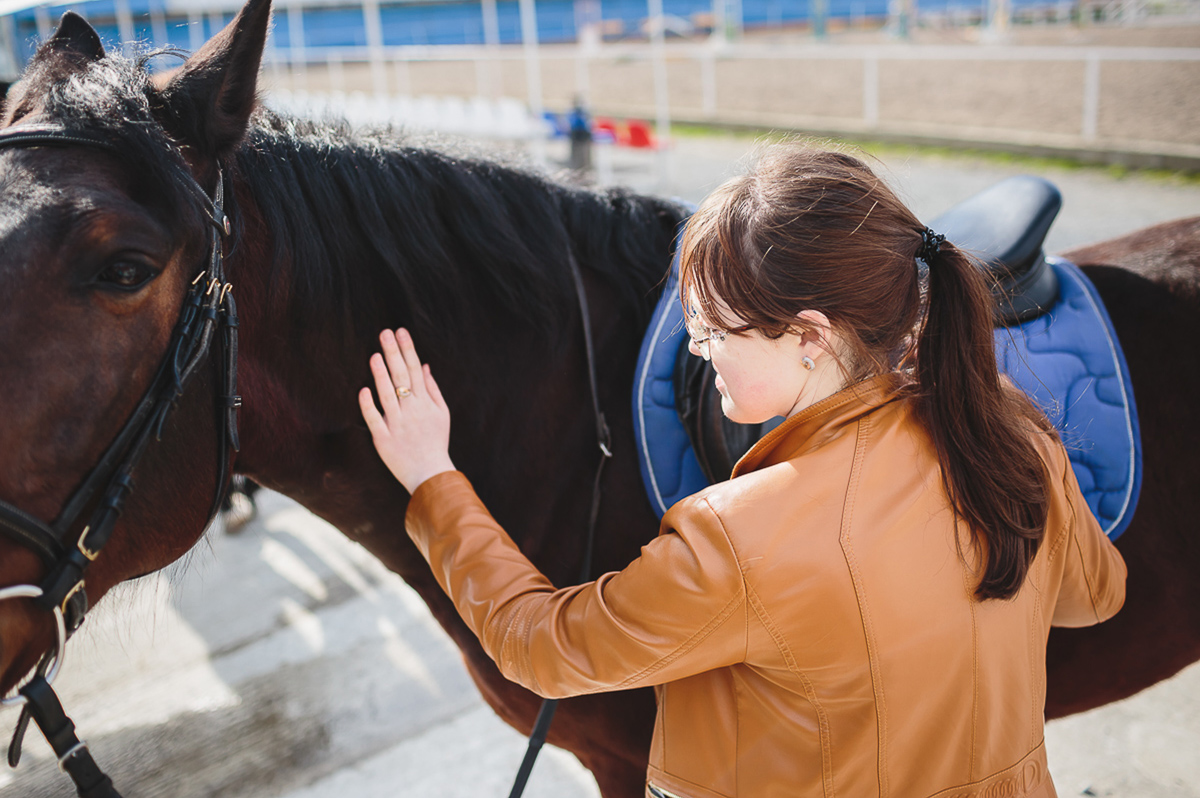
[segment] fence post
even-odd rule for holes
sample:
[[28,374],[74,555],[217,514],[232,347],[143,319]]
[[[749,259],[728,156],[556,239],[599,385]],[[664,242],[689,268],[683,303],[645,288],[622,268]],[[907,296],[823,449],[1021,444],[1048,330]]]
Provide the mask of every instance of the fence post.
[[651,21],[651,51],[656,111],[656,135],[658,151],[658,177],[661,186],[665,186],[669,177],[667,156],[670,133],[669,97],[665,49],[665,22],[663,10],[663,0],[648,0],[648,11]]
[[863,117],[865,125],[869,130],[878,127],[879,117],[879,61],[878,56],[872,54],[864,57],[863,70],[864,81],[863,88]]
[[384,44],[382,30],[381,12],[378,0],[363,0],[362,7],[372,82],[373,93],[378,97],[387,95],[387,80],[384,59]]
[[519,8],[526,69],[527,95],[530,112],[535,121],[535,132],[531,143],[533,160],[540,165],[545,165],[545,142],[541,132],[544,121],[544,111],[540,68],[538,35],[534,0],[519,0]]
[[205,41],[203,19],[199,12],[195,9],[189,9],[188,14],[188,26],[189,46],[192,52],[198,51]]
[[494,101],[502,94],[502,63],[497,57],[497,52],[500,42],[497,0],[481,0],[484,43],[486,55],[482,62],[484,67],[477,75],[477,83],[480,95]]
[[705,118],[715,118],[717,113],[717,91],[715,63],[716,59],[715,46],[709,46],[701,56],[702,104],[702,113]]
[[298,2],[288,6],[287,15],[287,21],[289,37],[289,64],[291,72],[293,91],[307,90],[307,58],[305,54],[303,11]]
[[6,15],[0,18],[0,80],[14,80],[21,71],[21,56],[18,52],[16,30],[14,16]]
[[165,13],[164,4],[159,0],[152,0],[149,5],[149,14],[151,21],[152,34],[155,46],[161,47],[165,46],[169,43],[168,32],[165,20],[164,11]]
[[1098,135],[1098,118],[1100,91],[1101,61],[1098,53],[1093,50],[1088,52],[1084,67],[1084,75],[1081,134],[1085,141],[1095,141]]

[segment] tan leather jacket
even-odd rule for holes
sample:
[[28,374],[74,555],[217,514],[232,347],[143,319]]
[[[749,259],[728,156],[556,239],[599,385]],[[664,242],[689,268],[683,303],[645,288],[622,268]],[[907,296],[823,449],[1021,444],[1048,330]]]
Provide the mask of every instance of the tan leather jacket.
[[956,552],[954,524],[934,454],[894,376],[856,384],[792,417],[758,443],[738,464],[733,478],[677,503],[664,517],[659,534],[628,567],[590,584],[556,590],[524,557],[481,505],[463,474],[441,473],[418,487],[408,511],[407,528],[458,609],[505,675],[544,696],[557,697],[650,685],[657,685],[658,709],[646,793],[687,798],[801,796],[1054,796],[1043,745],[1046,638],[1050,625],[1090,625],[1114,615],[1124,600],[1125,563],[1091,517],[1060,444],[1041,436],[1039,445],[1055,486],[1045,539],[1022,590],[1012,601],[973,599],[977,578]]

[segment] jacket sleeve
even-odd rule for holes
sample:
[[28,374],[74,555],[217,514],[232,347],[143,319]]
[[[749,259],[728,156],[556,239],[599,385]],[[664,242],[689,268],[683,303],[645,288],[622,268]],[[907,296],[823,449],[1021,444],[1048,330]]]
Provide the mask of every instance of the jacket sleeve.
[[628,567],[584,585],[557,590],[523,555],[482,504],[464,474],[449,471],[427,480],[414,492],[406,517],[406,529],[467,624],[506,677],[548,698],[659,684],[743,660],[746,647],[746,593],[738,559],[716,513],[702,498],[678,503],[663,521],[663,530]]
[[1065,502],[1060,495],[1058,502],[1066,508],[1062,515],[1062,540],[1048,542],[1060,549],[1063,560],[1061,585],[1051,622],[1053,626],[1078,627],[1096,624],[1114,616],[1125,600],[1126,565],[1120,553],[1104,533],[1082,494],[1065,452],[1059,447],[1057,454],[1061,455],[1049,464],[1052,474],[1057,464],[1065,494]]

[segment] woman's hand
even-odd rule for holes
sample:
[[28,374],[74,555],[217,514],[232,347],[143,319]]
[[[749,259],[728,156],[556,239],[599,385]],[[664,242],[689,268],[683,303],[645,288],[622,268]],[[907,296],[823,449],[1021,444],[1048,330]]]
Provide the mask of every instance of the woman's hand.
[[428,367],[421,365],[408,330],[400,329],[394,333],[388,329],[379,335],[383,353],[371,355],[370,365],[383,414],[377,408],[369,388],[363,388],[359,395],[360,407],[378,453],[387,467],[411,494],[425,480],[439,473],[455,469],[448,453],[450,425],[450,412]]

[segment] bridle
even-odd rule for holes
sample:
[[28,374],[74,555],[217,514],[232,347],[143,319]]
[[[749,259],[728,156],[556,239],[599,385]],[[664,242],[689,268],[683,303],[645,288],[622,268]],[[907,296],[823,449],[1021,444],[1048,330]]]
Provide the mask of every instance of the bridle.
[[[208,356],[216,339],[221,427],[218,437],[218,480],[206,527],[220,509],[230,472],[231,451],[239,451],[237,412],[242,400],[237,394],[237,315],[231,284],[225,280],[222,239],[231,233],[224,207],[224,178],[218,166],[216,189],[211,199],[187,169],[178,164],[172,174],[178,184],[201,200],[209,233],[207,263],[191,283],[167,350],[145,394],[103,455],[65,503],[56,519],[49,524],[0,499],[0,532],[38,555],[48,572],[39,585],[22,585],[0,589],[0,599],[27,598],[54,616],[57,636],[55,647],[43,655],[31,679],[13,697],[0,699],[2,705],[23,705],[9,752],[9,764],[15,768],[20,759],[21,743],[30,719],[35,720],[58,756],[60,768],[71,777],[81,798],[119,798],[110,779],[99,770],[50,686],[60,667],[67,638],[80,626],[88,609],[84,574],[104,548],[134,484],[133,473],[151,441],[160,439],[166,421],[198,367]],[[111,140],[53,125],[25,125],[0,131],[0,148],[57,147],[81,146],[120,155],[121,151]]]

